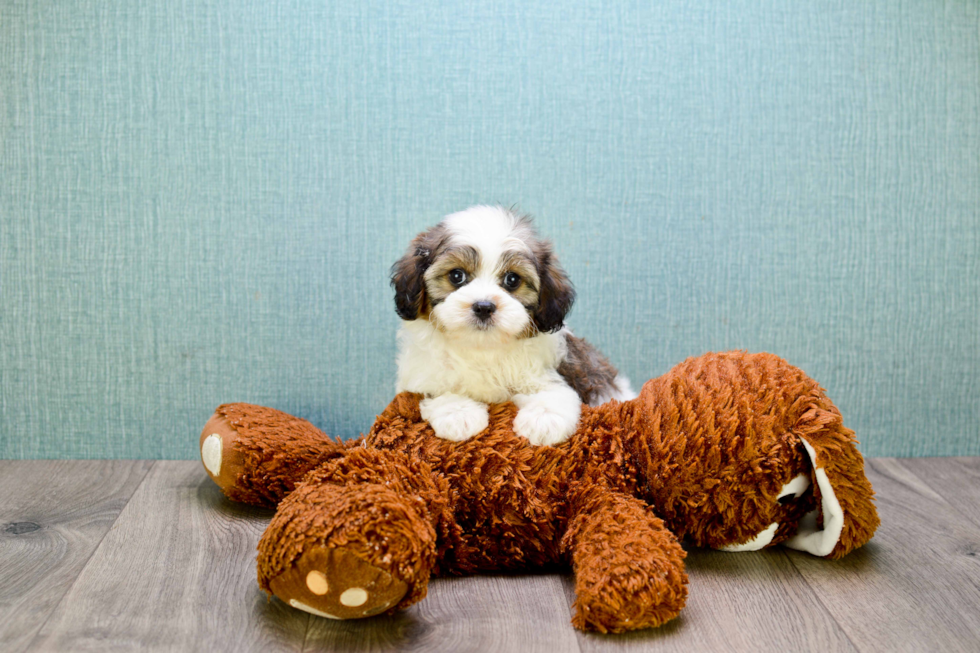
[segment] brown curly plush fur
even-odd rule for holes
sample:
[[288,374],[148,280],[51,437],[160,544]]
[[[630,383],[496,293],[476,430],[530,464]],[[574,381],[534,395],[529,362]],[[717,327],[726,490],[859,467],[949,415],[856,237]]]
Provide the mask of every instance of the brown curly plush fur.
[[813,446],[845,513],[844,530],[829,557],[839,557],[870,539],[879,522],[852,432],[844,427],[839,413],[815,381],[774,355],[733,352],[691,358],[659,378],[646,383],[637,399],[584,408],[576,434],[556,447],[534,447],[512,431],[517,408],[511,403],[491,406],[489,428],[468,441],[456,443],[437,438],[419,413],[419,395],[398,394],[364,438],[346,444],[332,440],[307,422],[270,409],[244,404],[220,406],[201,435],[219,434],[223,448],[221,471],[211,475],[230,498],[262,505],[281,504],[259,546],[259,583],[264,589],[301,607],[339,618],[353,618],[403,608],[423,598],[430,575],[464,574],[570,565],[574,572],[577,597],[573,622],[577,628],[614,632],[659,625],[680,613],[688,592],[679,537],[694,545],[718,547],[749,541],[773,522],[780,524],[772,545],[792,537],[802,516],[820,505],[817,484],[796,500],[780,503],[778,491],[797,474],[814,474],[801,439]]

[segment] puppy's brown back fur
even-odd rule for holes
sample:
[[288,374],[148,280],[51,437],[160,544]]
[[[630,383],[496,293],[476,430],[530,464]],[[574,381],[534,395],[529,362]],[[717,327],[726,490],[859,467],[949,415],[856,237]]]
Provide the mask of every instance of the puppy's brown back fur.
[[615,381],[618,371],[599,350],[585,340],[568,333],[566,337],[568,354],[558,367],[557,371],[576,392],[584,404],[596,405],[601,397],[609,397],[616,393]]

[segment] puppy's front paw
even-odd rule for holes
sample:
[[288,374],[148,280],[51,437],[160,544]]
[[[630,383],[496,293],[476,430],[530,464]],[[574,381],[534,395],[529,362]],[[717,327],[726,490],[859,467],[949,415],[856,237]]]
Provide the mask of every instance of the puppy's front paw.
[[545,399],[533,399],[522,406],[519,410],[514,421],[514,429],[517,434],[524,437],[533,444],[549,446],[557,444],[566,440],[575,432],[580,414],[580,405],[557,406],[553,405]]
[[438,437],[449,440],[459,442],[470,438],[487,428],[489,422],[488,409],[487,405],[459,395],[447,394],[425,399],[420,402],[421,416],[431,425]]

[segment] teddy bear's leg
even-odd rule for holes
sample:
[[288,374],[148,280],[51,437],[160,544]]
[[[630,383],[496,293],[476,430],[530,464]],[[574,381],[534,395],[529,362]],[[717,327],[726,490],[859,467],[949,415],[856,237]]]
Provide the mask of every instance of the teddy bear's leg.
[[674,536],[641,500],[618,492],[593,487],[577,493],[572,503],[574,512],[562,542],[563,548],[570,557],[575,577],[576,597],[572,622],[578,629],[604,632],[620,632],[660,625],[679,614],[686,601],[687,581],[683,560],[686,555]]
[[427,465],[401,453],[357,447],[311,471],[281,505],[259,544],[258,575],[260,586],[292,606],[320,616],[341,619],[361,618],[409,606],[425,596],[428,580],[438,555],[437,540],[448,517],[445,482],[437,483]]
[[636,449],[641,455],[641,476],[646,482],[644,496],[675,531],[694,544],[732,551],[752,551],[781,543],[820,556],[839,557],[869,541],[879,522],[854,433],[843,426],[841,415],[816,381],[775,355],[728,352],[687,359],[664,376],[646,382],[638,398],[622,403],[623,429],[634,436]]
[[307,421],[270,408],[242,403],[221,405],[204,426],[200,438],[200,449],[202,461],[211,478],[231,500],[273,508],[289,493],[308,471],[329,459],[342,454],[346,446],[333,440]]
[[[839,558],[870,540],[880,523],[873,501],[874,492],[864,472],[864,460],[857,447],[854,432],[844,426],[839,412],[828,399],[823,398],[824,405],[815,405],[799,419],[794,429],[810,460],[813,485],[817,487],[820,500],[819,508],[804,517],[796,534],[783,543],[787,547],[808,552],[814,555]],[[818,516],[822,526],[817,529]]]
[[[742,483],[740,490],[754,500],[742,502],[739,510],[730,509],[714,518],[706,517],[703,511],[698,522],[728,525],[728,534],[740,533],[738,539],[729,545],[706,542],[725,551],[754,551],[774,543],[822,557],[838,558],[869,541],[880,522],[873,501],[874,492],[864,472],[864,463],[852,431],[843,426],[841,414],[823,394],[816,393],[810,399],[810,408],[788,429],[791,446],[770,449],[766,467],[755,484]],[[755,523],[757,530],[755,534],[745,534],[743,525]],[[738,477],[744,480],[754,477],[748,469]],[[726,505],[716,497],[705,505]],[[694,542],[705,543],[697,533],[690,533]],[[780,480],[786,483],[775,493]]]

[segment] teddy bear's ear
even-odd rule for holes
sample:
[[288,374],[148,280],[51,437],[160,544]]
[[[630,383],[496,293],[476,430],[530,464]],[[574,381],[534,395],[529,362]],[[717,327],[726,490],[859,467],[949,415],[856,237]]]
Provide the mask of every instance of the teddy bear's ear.
[[[802,416],[795,429],[812,463],[811,481],[816,487],[820,500],[819,508],[805,516],[800,522],[798,533],[783,543],[787,547],[808,552],[817,556],[839,558],[870,540],[880,522],[872,499],[874,493],[864,473],[864,461],[857,448],[853,431],[843,427],[839,412],[832,405],[828,407],[813,407]],[[819,517],[822,517],[822,527],[818,527]]]

